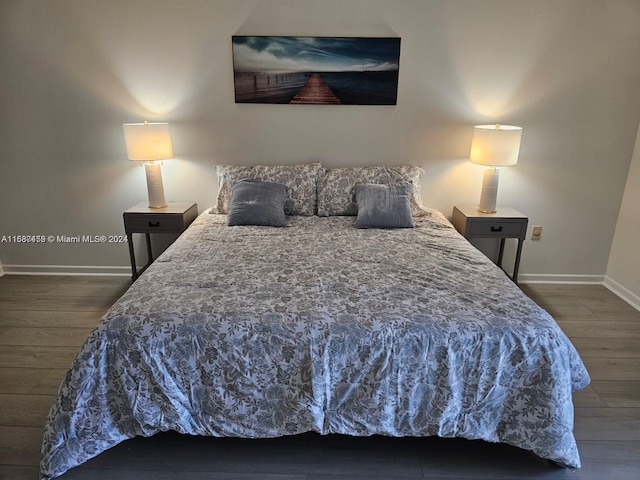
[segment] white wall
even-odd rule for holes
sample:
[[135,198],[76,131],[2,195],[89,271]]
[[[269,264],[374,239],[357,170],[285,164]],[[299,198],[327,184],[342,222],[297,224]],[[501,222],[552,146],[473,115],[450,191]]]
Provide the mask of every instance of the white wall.
[[640,205],[640,129],[639,127],[632,161],[619,215],[608,266],[605,284],[612,290],[640,309],[640,215],[639,211]]
[[[466,161],[474,124],[492,122],[521,125],[524,131],[519,165],[502,171],[499,202],[529,214],[531,224],[544,226],[543,241],[525,243],[520,278],[604,278],[640,116],[640,4],[634,0],[539,0],[532,2],[501,0],[260,0],[130,0],[126,2],[70,0],[3,0],[0,4],[1,128],[0,234],[105,235],[122,233],[122,210],[147,198],[143,170],[127,161],[120,124],[145,119],[171,121],[176,158],[163,166],[167,200],[197,200],[201,210],[213,204],[217,192],[214,165],[224,163],[293,163],[320,159],[328,166],[408,163],[425,166],[425,202],[449,215],[454,204],[477,203],[483,169]],[[337,106],[235,105],[232,80],[231,35],[238,34],[401,36],[402,40],[398,105],[393,107]],[[128,256],[125,245],[0,244],[5,271],[24,265],[96,266],[99,271],[126,271]]]

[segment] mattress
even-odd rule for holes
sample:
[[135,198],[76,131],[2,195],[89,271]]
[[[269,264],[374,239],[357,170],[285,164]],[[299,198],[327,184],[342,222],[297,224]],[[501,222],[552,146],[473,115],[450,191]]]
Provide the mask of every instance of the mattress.
[[47,422],[43,439],[41,477],[53,478],[129,438],[171,430],[184,434],[260,438],[315,432],[322,434],[459,437],[505,443],[525,449],[566,467],[581,466],[573,431],[572,392],[587,386],[590,378],[576,350],[550,315],[521,292],[507,276],[462,237],[440,213],[433,211],[415,219],[415,229],[354,229],[354,217],[289,216],[287,228],[226,226],[226,215],[202,213],[109,310],[79,352],[62,385]]

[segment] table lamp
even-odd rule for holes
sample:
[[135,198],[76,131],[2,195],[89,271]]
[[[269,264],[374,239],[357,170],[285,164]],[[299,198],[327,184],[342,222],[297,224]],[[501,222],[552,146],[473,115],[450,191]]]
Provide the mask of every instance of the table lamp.
[[168,123],[132,123],[123,125],[124,137],[129,161],[145,162],[145,167],[149,204],[149,208],[163,208],[167,206],[164,195],[161,170],[161,164],[157,161],[173,158],[173,152],[171,135]]
[[470,160],[473,163],[487,166],[484,173],[482,189],[478,211],[484,213],[496,213],[497,194],[499,178],[499,171],[498,167],[516,165],[518,158],[522,131],[521,127],[497,124],[495,125],[479,125],[474,127],[474,134],[471,147]]

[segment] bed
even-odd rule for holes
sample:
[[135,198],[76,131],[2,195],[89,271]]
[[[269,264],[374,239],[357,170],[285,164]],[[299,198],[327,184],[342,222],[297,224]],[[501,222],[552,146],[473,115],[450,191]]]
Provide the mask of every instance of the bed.
[[[375,167],[325,170],[318,163],[292,167],[222,167],[218,206],[201,214],[108,311],[82,347],[61,386],[45,427],[42,451],[41,478],[54,478],[124,440],[169,430],[194,435],[264,438],[313,432],[322,434],[460,437],[512,444],[565,467],[579,468],[580,460],[573,432],[572,392],[588,385],[590,378],[574,347],[549,314],[524,295],[504,273],[457,233],[441,213],[422,207],[415,167]],[[286,227],[230,226],[234,188],[240,178],[285,184]],[[412,192],[401,195],[411,212],[412,228],[355,228],[361,220],[353,188],[360,183],[388,185],[407,180]]]

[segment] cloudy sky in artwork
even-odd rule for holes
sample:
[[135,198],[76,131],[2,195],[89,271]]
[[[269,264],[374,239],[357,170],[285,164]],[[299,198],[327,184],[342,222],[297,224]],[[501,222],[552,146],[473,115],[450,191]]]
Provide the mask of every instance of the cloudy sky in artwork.
[[235,72],[330,72],[353,71],[385,71],[398,70],[399,64],[400,38],[303,37],[234,36],[232,40],[234,68]]

